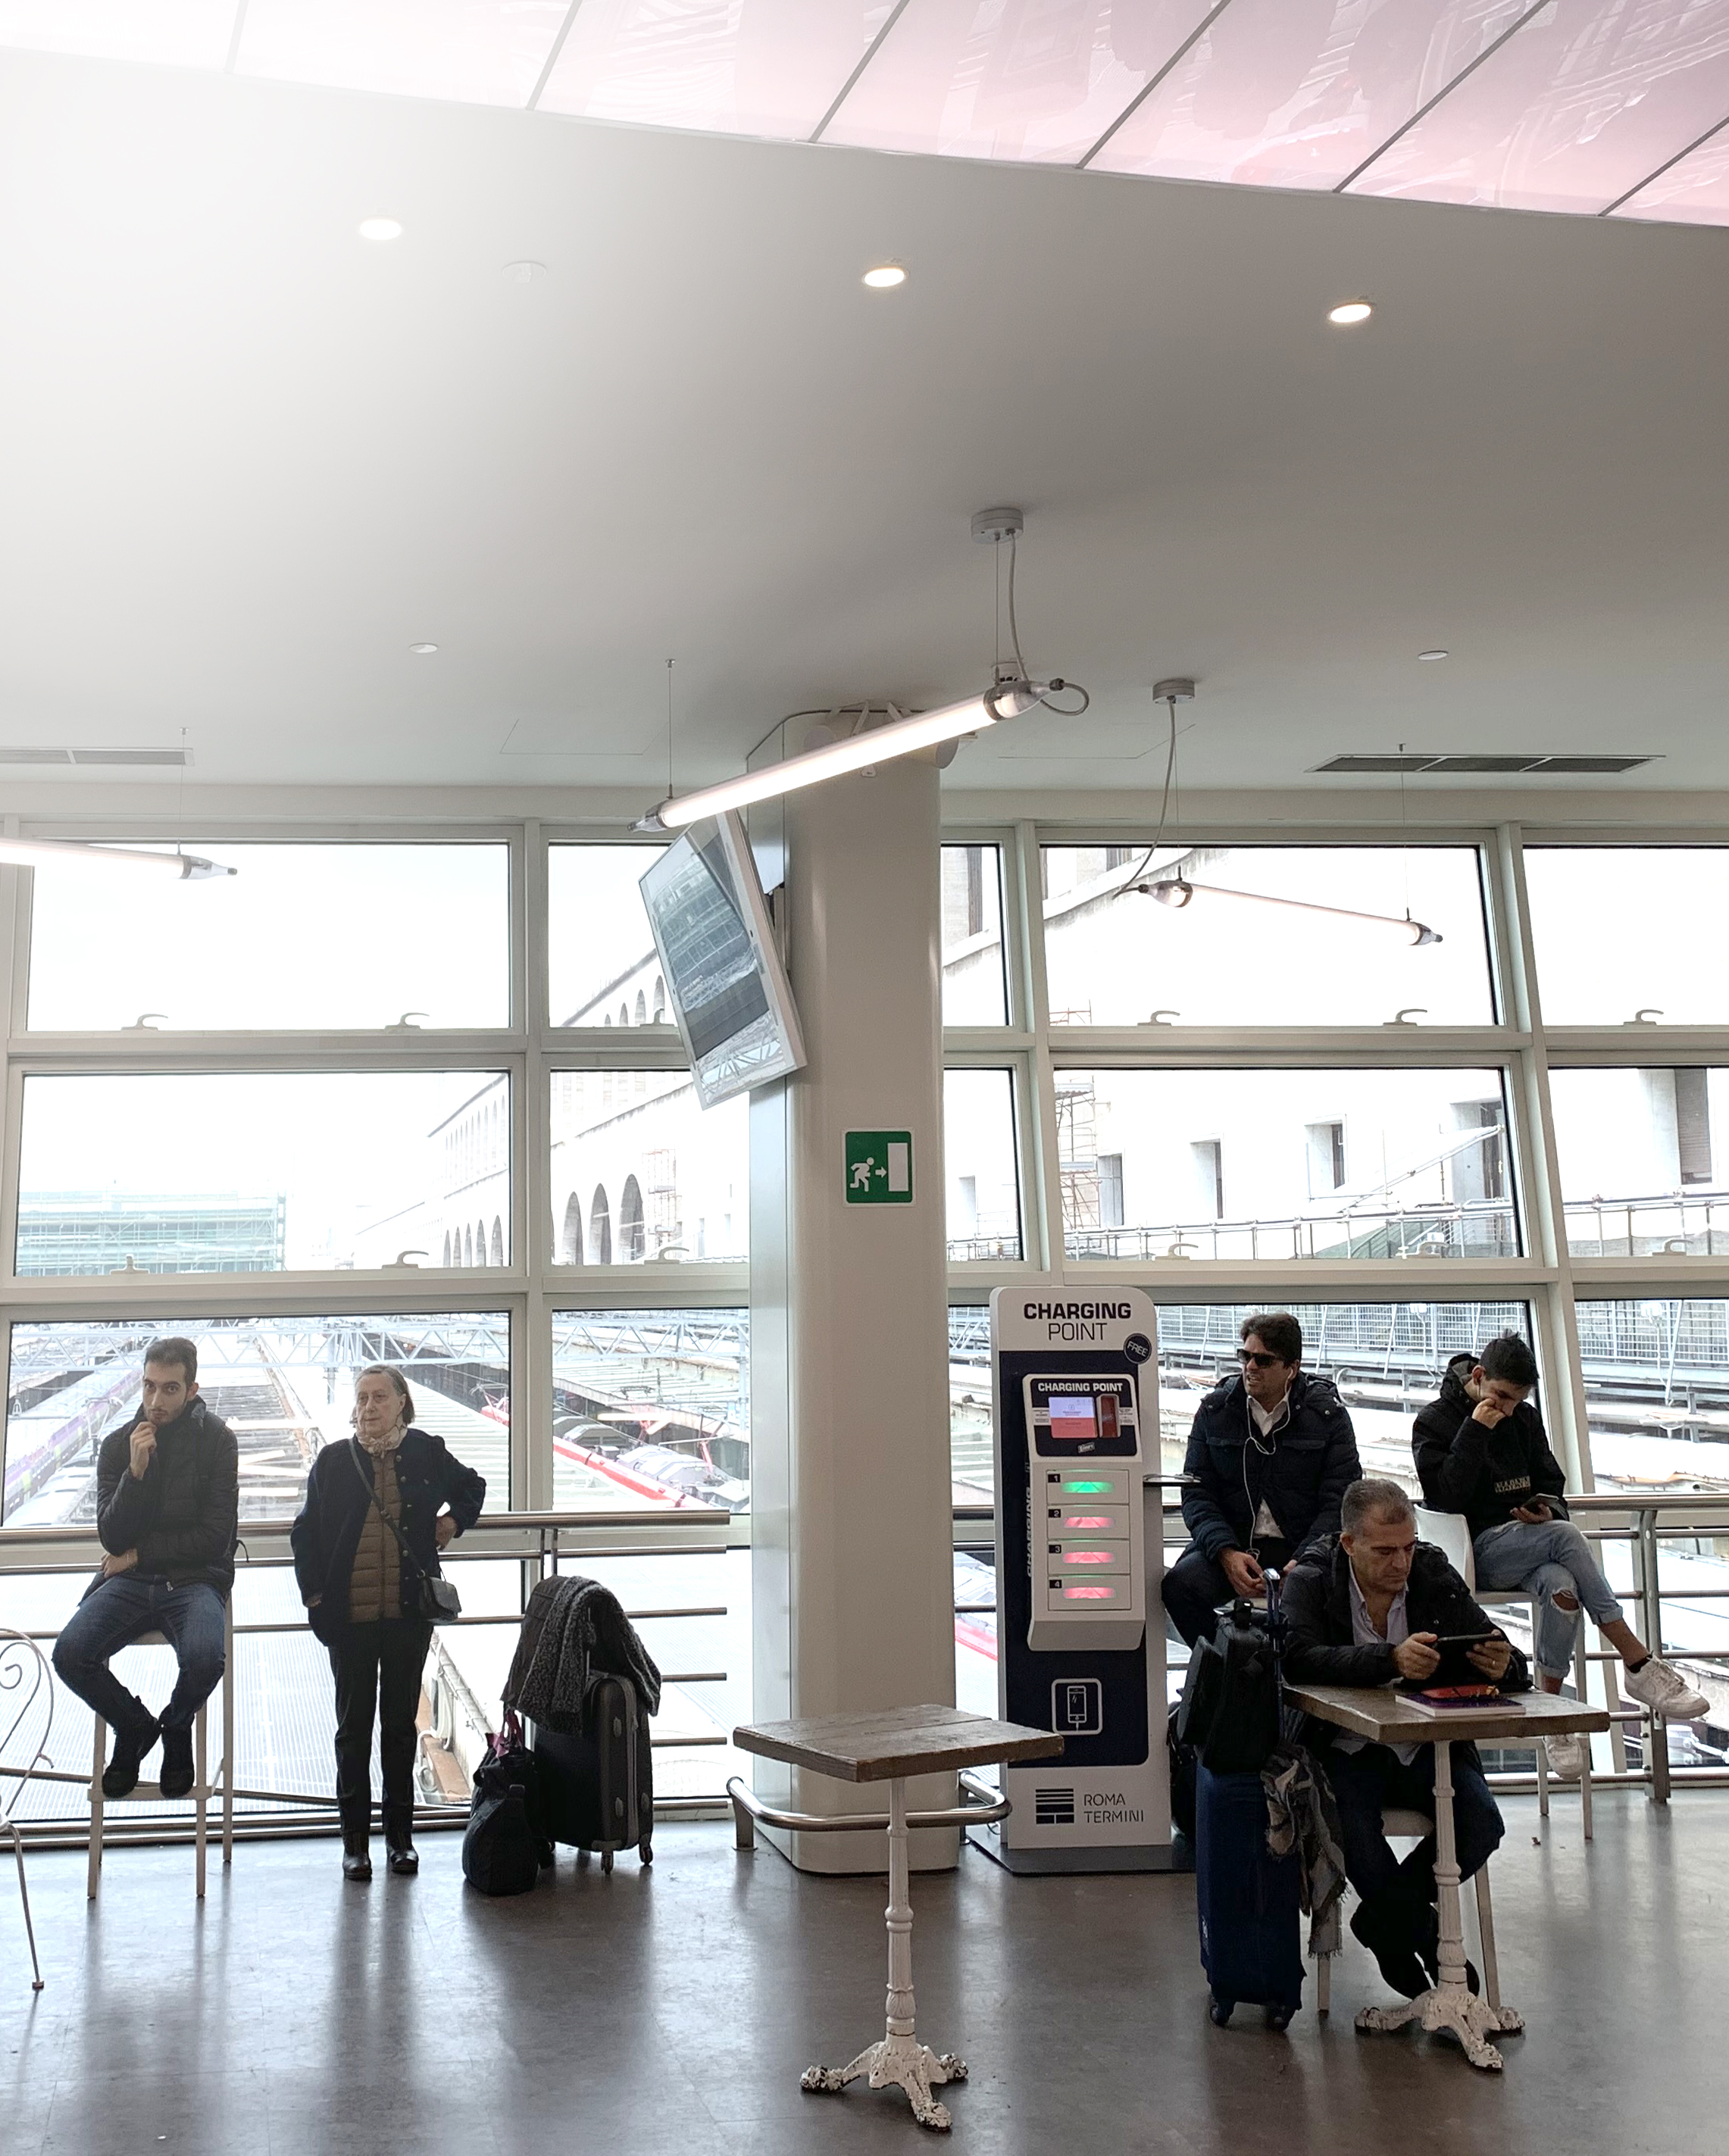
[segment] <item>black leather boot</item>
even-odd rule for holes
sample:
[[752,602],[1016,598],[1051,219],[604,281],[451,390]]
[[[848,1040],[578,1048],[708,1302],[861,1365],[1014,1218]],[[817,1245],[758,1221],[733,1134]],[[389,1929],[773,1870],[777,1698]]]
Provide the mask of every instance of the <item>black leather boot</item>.
[[115,1730],[110,1760],[102,1776],[103,1796],[113,1801],[129,1796],[137,1785],[142,1760],[155,1746],[161,1733],[160,1722],[154,1717],[127,1732]]
[[342,1871],[345,1880],[362,1883],[370,1881],[372,1873],[368,1837],[365,1835],[352,1836],[345,1835]]
[[389,1869],[398,1876],[413,1876],[418,1873],[419,1864],[418,1854],[410,1840],[391,1837],[387,1841]]
[[164,1799],[178,1799],[190,1794],[195,1780],[192,1737],[191,1729],[164,1730],[162,1733],[162,1761],[158,1784]]

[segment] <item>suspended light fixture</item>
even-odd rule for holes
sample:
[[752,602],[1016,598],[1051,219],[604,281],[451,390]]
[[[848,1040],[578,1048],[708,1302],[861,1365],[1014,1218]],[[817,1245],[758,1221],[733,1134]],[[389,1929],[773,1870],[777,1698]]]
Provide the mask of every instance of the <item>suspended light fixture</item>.
[[[1013,662],[999,661],[993,685],[979,696],[870,727],[783,761],[675,798],[670,795],[635,826],[644,831],[678,829],[705,817],[746,806],[974,734],[1044,704],[1063,716],[1079,716],[1090,706],[1086,690],[1057,676],[1044,681],[1029,678],[1020,650],[1014,603],[1015,542],[1025,520],[1018,508],[1002,508],[978,512],[972,520],[972,536],[983,543],[1008,542],[1008,614]],[[1050,696],[1070,690],[1080,696],[1080,704],[1066,709],[1048,705]]]
[[1188,907],[1198,896],[1210,905],[1217,900],[1316,915],[1351,926],[1383,933],[1393,940],[1413,946],[1436,944],[1444,940],[1440,932],[1413,918],[1372,914],[1265,894],[1247,892],[1208,885],[1193,885],[1181,876],[1134,884],[1133,889],[1177,911]]
[[33,867],[65,865],[138,870],[182,880],[200,880],[234,875],[238,870],[197,855],[178,852],[169,854],[74,842],[0,838],[0,863]]

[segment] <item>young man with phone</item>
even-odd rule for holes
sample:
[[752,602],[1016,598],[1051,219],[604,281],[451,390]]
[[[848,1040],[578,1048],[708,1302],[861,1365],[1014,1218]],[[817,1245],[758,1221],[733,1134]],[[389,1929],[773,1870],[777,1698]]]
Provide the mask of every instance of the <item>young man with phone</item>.
[[1240,1374],[1229,1377],[1205,1397],[1194,1417],[1184,1467],[1183,1519],[1193,1538],[1163,1580],[1162,1599],[1172,1625],[1187,1645],[1213,1633],[1218,1607],[1234,1597],[1256,1598],[1265,1591],[1265,1568],[1281,1569],[1306,1546],[1338,1532],[1342,1494],[1361,1472],[1352,1419],[1331,1382],[1301,1371],[1302,1332],[1293,1314],[1277,1312],[1254,1314],[1241,1324]]
[[[1564,1471],[1554,1457],[1531,1394],[1539,1374],[1529,1343],[1511,1332],[1493,1338],[1478,1355],[1458,1354],[1448,1364],[1439,1396],[1416,1416],[1412,1444],[1425,1503],[1435,1510],[1464,1514],[1471,1532],[1478,1588],[1490,1592],[1520,1589],[1536,1598],[1534,1655],[1542,1689],[1557,1694],[1572,1666],[1582,1604],[1623,1660],[1624,1688],[1634,1700],[1670,1719],[1692,1720],[1706,1715],[1710,1703],[1634,1634],[1585,1537],[1567,1517]],[[1573,1780],[1583,1773],[1587,1738],[1567,1734],[1547,1739],[1550,1767],[1558,1776]]]
[[[1367,1686],[1435,1680],[1449,1653],[1465,1667],[1444,1673],[1513,1691],[1531,1688],[1524,1658],[1494,1626],[1439,1548],[1419,1541],[1412,1501],[1394,1482],[1359,1479],[1343,1494],[1342,1532],[1306,1551],[1284,1576],[1281,1604],[1288,1626],[1283,1670],[1290,1681]],[[1385,1746],[1323,1723],[1311,1723],[1308,1743],[1322,1755],[1338,1809],[1346,1874],[1361,1898],[1351,1926],[1393,1988],[1413,1999],[1436,1980],[1439,1945],[1433,1836],[1401,1861],[1381,1829],[1385,1808],[1406,1809],[1434,1818],[1433,1754],[1428,1744]],[[1462,1880],[1470,1878],[1501,1842],[1504,1825],[1473,1744],[1454,1743],[1451,1753],[1455,1847]]]
[[[101,1786],[109,1799],[124,1799],[136,1787],[142,1761],[161,1738],[163,1757],[158,1784],[164,1799],[183,1798],[193,1785],[192,1728],[199,1708],[223,1676],[224,1606],[233,1580],[238,1512],[238,1446],[232,1431],[198,1397],[197,1349],[191,1340],[176,1337],[156,1340],[146,1350],[140,1409],[103,1440],[99,1455],[97,1532],[106,1556],[54,1649],[54,1666],[64,1684],[109,1723],[115,1742]],[[160,1631],[176,1650],[178,1676],[172,1696],[158,1718],[111,1673],[110,1658],[142,1634]]]

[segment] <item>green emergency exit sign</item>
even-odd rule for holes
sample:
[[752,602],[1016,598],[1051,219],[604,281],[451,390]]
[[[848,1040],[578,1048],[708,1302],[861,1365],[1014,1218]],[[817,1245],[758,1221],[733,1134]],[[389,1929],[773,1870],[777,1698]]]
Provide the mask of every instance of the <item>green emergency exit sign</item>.
[[845,1201],[849,1204],[911,1204],[913,1201],[911,1134],[908,1130],[891,1131],[849,1131],[845,1133]]

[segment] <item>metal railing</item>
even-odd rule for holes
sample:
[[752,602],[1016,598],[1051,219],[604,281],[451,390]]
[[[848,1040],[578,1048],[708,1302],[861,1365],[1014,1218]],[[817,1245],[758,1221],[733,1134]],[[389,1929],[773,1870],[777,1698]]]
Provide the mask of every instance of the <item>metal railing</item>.
[[[485,1517],[441,1558],[444,1566],[516,1559],[521,1568],[521,1604],[535,1584],[585,1560],[722,1557],[748,1544],[748,1519],[704,1512],[645,1517],[642,1512],[544,1512]],[[224,1849],[236,1840],[336,1831],[335,1793],[250,1788],[238,1784],[233,1745],[228,1746],[212,1790],[220,1800]],[[90,1574],[103,1554],[90,1527],[0,1529],[0,1584],[16,1578]],[[286,1520],[241,1522],[236,1565],[237,1586],[249,1575],[292,1568]],[[171,1815],[109,1816],[104,1830],[110,1842],[177,1840],[191,1837],[193,1819],[177,1805]],[[434,1633],[429,1665],[479,1707],[439,1636],[445,1631],[521,1625],[521,1609],[464,1615]],[[72,1812],[53,1819],[19,1820],[20,1830],[29,1845],[85,1845],[89,1820]],[[625,1610],[633,1621],[727,1617],[726,1601],[656,1603]],[[656,1799],[656,1816],[726,1814],[730,1800],[723,1788]],[[417,1827],[458,1826],[467,1821],[467,1786],[447,1801],[416,1802]],[[285,1635],[310,1636],[304,1617],[233,1622],[234,1640]],[[726,1731],[652,1738],[656,1752],[686,1752],[729,1744]],[[666,1686],[728,1682],[726,1669],[672,1668],[662,1672]],[[89,1790],[90,1773],[36,1768],[28,1779]],[[247,1687],[238,1681],[238,1656],[223,1676],[239,1714],[245,1711]],[[27,1638],[45,1644],[58,1638],[58,1628],[17,1627]],[[23,1769],[0,1763],[0,1774],[23,1779]],[[259,1808],[237,1816],[239,1804]],[[484,1742],[484,1726],[471,1733]]]

